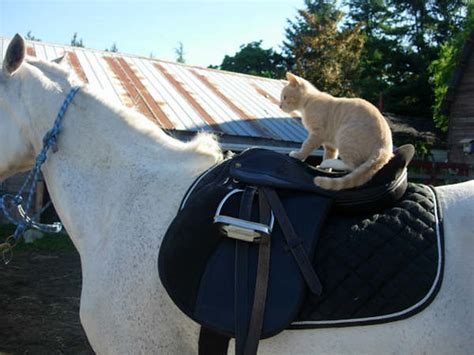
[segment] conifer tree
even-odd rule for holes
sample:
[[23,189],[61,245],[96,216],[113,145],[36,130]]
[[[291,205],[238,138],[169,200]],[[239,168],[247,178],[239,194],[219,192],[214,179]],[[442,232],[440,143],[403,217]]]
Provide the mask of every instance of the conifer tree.
[[337,96],[354,96],[356,89],[355,83],[358,81],[360,73],[360,57],[364,42],[359,25],[341,27],[344,13],[336,8],[336,1],[320,0],[305,0],[305,8],[298,10],[298,16],[294,21],[289,21],[286,30],[286,40],[283,45],[284,51],[288,59],[289,68],[297,74],[312,82],[317,88]]
[[74,33],[73,38],[71,40],[70,44],[71,46],[80,47],[84,47],[82,38],[80,39],[77,38],[77,33]]
[[182,42],[178,42],[178,47],[174,49],[175,51],[176,57],[176,61],[179,63],[185,63],[185,60],[184,55],[185,55],[183,43]]
[[31,30],[29,30],[26,35],[25,38],[26,40],[37,41],[41,41],[41,39],[36,37],[36,36],[33,35]]

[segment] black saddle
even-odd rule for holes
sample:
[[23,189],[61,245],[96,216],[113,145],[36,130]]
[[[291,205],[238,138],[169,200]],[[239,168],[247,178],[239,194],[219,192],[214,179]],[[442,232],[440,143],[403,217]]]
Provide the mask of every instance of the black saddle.
[[312,167],[305,163],[293,158],[265,149],[248,149],[233,159],[229,172],[230,176],[246,184],[257,186],[267,186],[277,189],[310,192],[332,199],[340,212],[349,208],[351,212],[357,209],[361,212],[371,209],[379,209],[385,205],[389,205],[400,198],[405,191],[407,182],[406,168],[413,157],[415,151],[413,145],[406,145],[397,149],[392,159],[365,185],[357,188],[336,191],[326,190],[315,185],[313,180],[316,176],[339,177],[344,176],[348,172],[329,172]]
[[181,310],[204,327],[200,342],[200,354],[210,353],[205,340],[209,332],[236,338],[236,354],[256,354],[259,339],[272,336],[288,327],[300,313],[308,291],[317,297],[324,295],[325,288],[312,265],[320,233],[329,214],[337,212],[349,215],[371,213],[391,206],[402,197],[407,188],[406,168],[414,153],[413,146],[405,146],[398,149],[393,158],[366,184],[358,188],[338,191],[323,190],[313,183],[314,176],[338,177],[344,174],[339,172],[328,173],[311,167],[293,158],[264,149],[249,149],[202,174],[190,188],[183,200],[178,214],[170,226],[160,248],[159,263],[160,278],[169,295]]

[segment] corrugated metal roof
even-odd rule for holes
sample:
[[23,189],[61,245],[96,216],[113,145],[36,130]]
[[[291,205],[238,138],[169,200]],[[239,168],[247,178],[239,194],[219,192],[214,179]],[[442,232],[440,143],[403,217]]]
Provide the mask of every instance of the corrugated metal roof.
[[[66,54],[71,67],[81,79],[93,88],[104,92],[114,102],[135,108],[164,129],[170,130],[194,132],[204,130],[209,131],[225,136],[258,138],[278,142],[302,142],[307,134],[299,120],[280,110],[278,105],[281,89],[286,85],[283,81],[169,62],[137,56],[41,42],[27,41],[29,55],[45,60],[53,60]],[[0,52],[3,59],[10,39],[0,37]]]

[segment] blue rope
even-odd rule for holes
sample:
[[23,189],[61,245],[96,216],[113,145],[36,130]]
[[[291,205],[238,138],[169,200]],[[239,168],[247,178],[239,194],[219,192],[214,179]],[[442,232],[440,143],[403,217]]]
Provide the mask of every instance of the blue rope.
[[[60,222],[56,222],[52,224],[42,224],[36,222],[28,215],[37,184],[40,178],[41,167],[46,160],[48,151],[51,147],[53,153],[57,151],[57,139],[61,129],[61,123],[64,116],[69,105],[80,88],[78,85],[71,88],[58,113],[53,126],[44,136],[42,149],[36,158],[35,165],[28,175],[22,186],[19,190],[16,195],[6,194],[0,197],[0,208],[6,217],[12,224],[16,225],[16,229],[11,238],[16,242],[24,233],[27,229],[32,228],[45,232],[56,233],[61,232],[62,226]],[[19,217],[14,217],[9,208],[16,208]],[[23,206],[23,194],[29,186],[25,205]]]

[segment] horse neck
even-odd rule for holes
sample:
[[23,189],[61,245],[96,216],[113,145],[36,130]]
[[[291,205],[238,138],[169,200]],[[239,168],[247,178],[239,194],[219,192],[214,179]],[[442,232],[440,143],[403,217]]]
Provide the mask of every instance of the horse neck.
[[[170,137],[144,117],[127,109],[112,107],[85,89],[77,93],[64,118],[58,141],[58,153],[48,153],[48,158],[42,170],[52,200],[61,219],[82,257],[82,251],[101,242],[100,238],[111,232],[106,230],[111,226],[101,222],[109,219],[113,224],[119,217],[119,208],[127,209],[127,199],[135,198],[127,195],[128,191],[134,191],[138,194],[147,195],[147,189],[155,191],[166,184],[173,183],[174,195],[167,198],[177,200],[166,202],[171,206],[177,206],[187,187],[197,174],[212,164],[212,159],[186,149],[186,145]],[[32,144],[38,152],[40,148],[42,136],[52,126],[54,118],[67,93],[60,93],[54,90],[47,91],[43,90],[43,96],[32,94],[28,100],[30,107]]]

